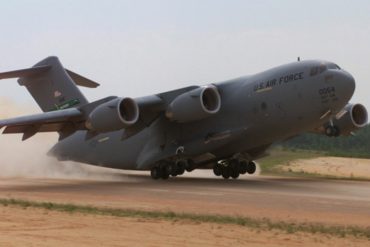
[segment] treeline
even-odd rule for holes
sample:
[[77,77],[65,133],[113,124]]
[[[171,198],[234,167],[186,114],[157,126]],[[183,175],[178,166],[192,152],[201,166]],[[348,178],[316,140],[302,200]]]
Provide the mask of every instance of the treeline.
[[370,158],[370,125],[356,132],[354,136],[337,137],[337,138],[332,137],[330,138],[323,135],[313,134],[304,134],[289,140],[281,144],[284,148],[293,149],[313,150],[323,152],[329,155],[337,156],[354,157],[359,157]]

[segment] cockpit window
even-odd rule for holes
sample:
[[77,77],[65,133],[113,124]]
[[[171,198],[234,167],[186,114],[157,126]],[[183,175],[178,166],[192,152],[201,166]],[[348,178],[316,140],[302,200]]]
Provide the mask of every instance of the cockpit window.
[[324,64],[319,65],[321,66],[316,66],[311,68],[310,72],[310,76],[314,76],[318,74],[320,74],[327,70],[327,66]]
[[323,64],[319,66],[319,74],[325,71],[326,69],[327,71],[327,66]]
[[341,69],[337,64],[331,63],[333,64],[328,64],[328,68],[331,69],[337,70],[341,70]]

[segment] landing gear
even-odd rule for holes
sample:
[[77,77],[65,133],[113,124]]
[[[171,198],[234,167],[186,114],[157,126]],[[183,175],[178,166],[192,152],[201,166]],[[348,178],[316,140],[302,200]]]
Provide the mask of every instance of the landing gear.
[[251,174],[255,173],[256,169],[256,164],[252,161],[241,160],[235,159],[232,159],[228,160],[224,160],[215,164],[213,168],[213,171],[216,176],[221,176],[225,179],[229,179],[230,177],[234,179],[237,179],[240,175],[247,174],[245,173]]
[[247,166],[247,170],[246,170],[248,174],[254,174],[256,170],[256,166],[255,162],[252,161],[248,163]]
[[216,163],[213,168],[213,171],[216,176],[221,176],[222,174],[222,168],[220,164]]
[[230,177],[230,172],[231,172],[229,168],[228,167],[224,167],[222,170],[222,177],[225,179],[229,179]]
[[325,134],[329,137],[338,137],[340,135],[340,131],[338,127],[330,125],[328,125],[325,129]]
[[160,167],[154,167],[151,169],[151,173],[150,173],[152,178],[157,180],[157,179],[161,178],[161,171]]
[[179,175],[183,175],[185,171],[185,170],[192,169],[189,165],[190,162],[186,160],[177,160],[176,162],[168,161],[163,161],[159,162],[156,166],[151,169],[151,176],[153,179],[157,179],[161,178],[165,180],[169,178],[170,176],[175,177]]

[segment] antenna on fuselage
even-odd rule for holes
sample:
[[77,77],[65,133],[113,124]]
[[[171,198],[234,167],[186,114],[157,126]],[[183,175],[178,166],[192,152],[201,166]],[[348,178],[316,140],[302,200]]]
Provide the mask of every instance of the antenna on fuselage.
[[299,56],[297,58],[298,63],[299,62],[301,61],[301,60]]

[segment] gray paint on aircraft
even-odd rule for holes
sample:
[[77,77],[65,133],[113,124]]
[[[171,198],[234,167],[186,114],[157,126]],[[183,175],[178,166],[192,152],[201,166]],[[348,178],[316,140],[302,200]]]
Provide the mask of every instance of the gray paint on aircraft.
[[[96,108],[113,99],[120,104],[107,105],[121,111],[120,98],[110,97],[89,104],[75,85],[96,87],[98,84],[73,72],[64,69],[56,57],[50,57],[37,64],[34,68],[18,71],[0,73],[0,79],[19,76],[23,76],[20,80],[27,88],[43,110],[48,111],[54,104],[60,112],[58,120],[53,114],[33,116],[0,121],[0,127],[6,126],[5,133],[24,133],[25,139],[40,131],[59,131],[61,139],[48,153],[62,160],[71,160],[95,165],[120,169],[149,170],[166,162],[172,162],[183,159],[196,161],[201,160],[195,168],[208,167],[218,161],[237,156],[241,156],[249,160],[257,159],[265,154],[266,150],[272,143],[286,139],[304,132],[315,130],[331,121],[336,114],[345,108],[354,93],[355,87],[354,78],[347,72],[330,62],[319,60],[300,61],[276,67],[256,74],[216,83],[209,83],[204,87],[192,86],[154,95],[134,99],[140,111],[137,123],[119,130],[102,133],[89,129],[85,122]],[[190,93],[185,100],[196,100],[208,96],[202,94],[207,87],[211,93],[217,91],[221,100],[221,107],[216,114],[193,116],[191,121],[177,122],[170,119],[170,115],[166,115],[166,109],[178,96]],[[77,109],[72,118],[68,118],[69,111],[58,109],[57,99],[63,95],[63,101],[79,99],[78,105],[66,105]],[[188,111],[187,105],[180,105],[182,113]],[[26,121],[32,119],[32,125]]]

